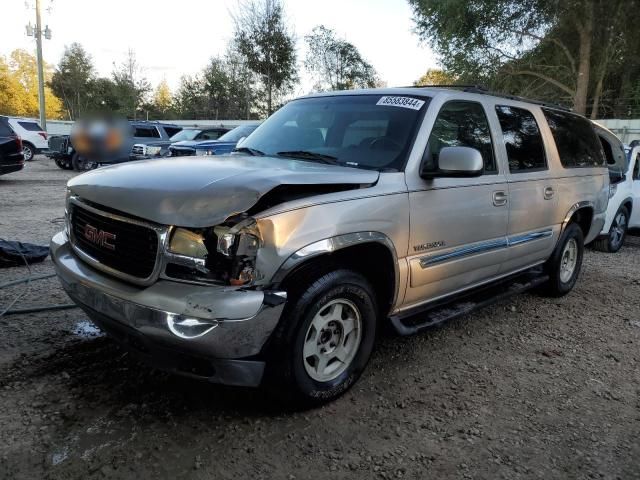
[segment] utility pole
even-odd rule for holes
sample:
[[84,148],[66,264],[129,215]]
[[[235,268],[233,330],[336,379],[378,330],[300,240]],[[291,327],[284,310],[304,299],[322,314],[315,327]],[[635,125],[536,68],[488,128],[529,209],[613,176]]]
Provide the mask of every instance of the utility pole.
[[42,38],[41,19],[40,0],[36,0],[36,35],[37,53],[38,81],[39,84],[38,89],[39,103],[40,119],[40,124],[43,130],[46,131],[46,112],[45,108],[44,85],[43,59],[42,50]]
[[41,25],[41,11],[40,0],[35,0],[36,8],[36,24],[35,29],[31,26],[31,22],[27,27],[27,36],[34,36],[36,40],[37,52],[38,85],[39,110],[40,118],[40,125],[46,132],[46,113],[45,106],[44,83],[43,58],[42,51],[42,36],[44,33],[45,39],[51,39],[51,32],[47,25],[43,33],[43,31]]

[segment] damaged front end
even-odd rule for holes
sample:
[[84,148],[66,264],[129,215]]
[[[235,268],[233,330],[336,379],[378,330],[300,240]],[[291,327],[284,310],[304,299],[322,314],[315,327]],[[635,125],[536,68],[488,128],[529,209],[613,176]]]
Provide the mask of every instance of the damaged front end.
[[237,217],[226,220],[223,224],[214,227],[197,229],[180,228],[172,228],[165,256],[166,265],[164,271],[167,278],[185,281],[236,286],[249,285],[260,278],[259,273],[256,268],[256,259],[262,240],[256,221],[250,217]]

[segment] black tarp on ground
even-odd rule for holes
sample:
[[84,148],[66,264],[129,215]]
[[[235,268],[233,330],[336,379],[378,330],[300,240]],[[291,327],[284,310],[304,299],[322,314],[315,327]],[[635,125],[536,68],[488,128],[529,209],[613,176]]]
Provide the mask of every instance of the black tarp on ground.
[[14,241],[8,241],[0,239],[0,268],[12,267],[25,265],[25,261],[30,264],[43,261],[49,255],[49,247]]

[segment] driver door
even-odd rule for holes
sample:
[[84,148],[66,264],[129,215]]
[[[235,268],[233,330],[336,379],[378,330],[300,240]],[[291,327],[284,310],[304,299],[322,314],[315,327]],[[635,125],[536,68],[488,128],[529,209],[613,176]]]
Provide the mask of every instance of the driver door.
[[488,118],[483,105],[479,102],[456,100],[445,103],[441,108],[430,134],[423,162],[437,164],[440,149],[451,146],[464,146],[478,149],[483,156],[484,170],[482,175],[475,177],[422,179],[416,174],[407,175],[410,205],[410,239],[408,256],[409,268],[409,283],[405,298],[405,305],[409,307],[463,290],[496,277],[506,257],[508,212],[508,187],[504,173],[499,170]]

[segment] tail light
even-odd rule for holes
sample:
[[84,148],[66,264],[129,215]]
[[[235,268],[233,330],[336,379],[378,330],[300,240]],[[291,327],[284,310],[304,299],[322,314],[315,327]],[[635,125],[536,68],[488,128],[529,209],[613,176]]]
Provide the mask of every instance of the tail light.
[[15,138],[17,143],[20,150],[20,152],[23,148],[22,140],[20,136],[16,135]]
[[48,136],[46,132],[42,131],[37,133],[42,137],[43,137],[44,140],[47,140]]

